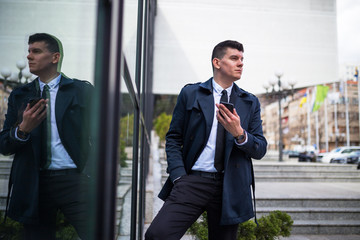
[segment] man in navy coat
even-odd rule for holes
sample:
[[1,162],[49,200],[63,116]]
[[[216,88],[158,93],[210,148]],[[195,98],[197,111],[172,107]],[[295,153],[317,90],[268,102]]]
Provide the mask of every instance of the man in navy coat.
[[75,228],[82,239],[87,239],[86,218],[86,184],[88,180],[88,176],[82,173],[86,163],[90,145],[89,124],[90,101],[93,87],[89,82],[71,79],[59,72],[63,55],[61,42],[54,36],[44,33],[37,33],[29,37],[28,59],[30,72],[38,76],[34,81],[13,90],[8,100],[8,109],[3,128],[0,134],[0,153],[7,155],[14,154],[14,158],[9,181],[9,199],[7,214],[11,218],[24,224],[24,239],[55,239],[55,224],[57,211],[61,210],[65,216]]
[[[266,154],[267,142],[263,135],[259,101],[255,96],[239,88],[234,82],[241,78],[243,67],[243,45],[235,41],[227,40],[216,45],[212,55],[213,77],[206,82],[186,85],[180,93],[174,110],[170,128],[166,136],[166,148],[169,176],[159,195],[165,202],[145,234],[145,239],[167,240],[180,239],[191,225],[205,211],[207,212],[209,236],[209,240],[236,240],[238,224],[254,217],[251,193],[251,186],[254,180],[252,165],[252,159],[260,159]],[[230,102],[234,107],[231,112],[224,104],[220,104],[220,100],[224,102]]]

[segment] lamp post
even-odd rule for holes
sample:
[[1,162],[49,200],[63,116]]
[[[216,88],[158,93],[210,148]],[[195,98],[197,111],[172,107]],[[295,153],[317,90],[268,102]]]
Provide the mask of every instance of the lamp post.
[[[286,85],[282,85],[281,78],[283,76],[283,72],[281,71],[276,71],[275,73],[276,79],[272,78],[269,82],[270,85],[273,91],[269,92],[268,91],[270,87],[267,85],[262,86],[265,88],[266,92],[266,96],[269,98],[274,98],[278,100],[278,105],[279,109],[278,110],[279,120],[278,126],[279,124],[279,139],[278,143],[279,153],[279,162],[283,162],[283,136],[282,127],[281,100],[290,94],[293,95],[293,90],[296,83],[295,81],[288,81],[288,85],[290,85],[291,89],[289,90],[284,86]],[[276,90],[276,86],[277,84],[277,88]]]
[[16,65],[19,70],[18,77],[19,81],[21,81],[22,77],[22,71],[26,66],[26,62],[24,60],[21,60],[17,61]]
[[[0,82],[2,82],[4,86],[4,88],[5,92],[8,85],[12,88],[14,88],[24,84],[28,83],[28,81],[32,76],[28,69],[25,69],[26,65],[26,63],[24,60],[20,60],[16,62],[16,65],[20,72],[16,73],[12,73],[10,69],[6,68],[3,68],[0,72],[3,78],[0,78]],[[23,77],[25,78],[25,81],[22,81]]]

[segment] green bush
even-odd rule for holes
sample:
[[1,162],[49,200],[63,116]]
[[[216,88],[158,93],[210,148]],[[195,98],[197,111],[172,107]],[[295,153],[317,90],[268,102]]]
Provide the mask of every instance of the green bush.
[[2,212],[0,212],[0,239],[7,240],[17,240],[22,238],[22,233],[23,229],[22,224],[19,223],[9,218],[8,217],[5,223],[4,220],[4,213]]
[[56,239],[61,240],[75,240],[79,239],[79,238],[74,227],[67,221],[63,214],[59,211],[57,215],[56,224]]
[[208,229],[207,218],[207,214],[205,211],[194,224],[190,227],[188,231],[190,234],[195,235],[198,240],[207,240],[208,238]]
[[[4,220],[4,215],[1,211],[0,213],[0,239],[5,240],[19,240],[23,239],[22,236],[23,228],[22,224],[9,218],[8,217],[5,223]],[[62,213],[58,212],[56,222],[56,239],[61,240],[75,240],[79,239],[79,238],[73,226],[67,221]]]
[[120,120],[120,130],[119,128],[120,134],[120,143],[122,140],[125,144],[125,146],[132,146],[133,144],[133,139],[134,121],[134,114],[129,114],[125,116],[123,116]]
[[[293,224],[293,220],[291,218],[287,213],[279,211],[274,211],[269,213],[269,215],[261,217],[258,221],[259,225],[257,226],[255,222],[252,220],[247,221],[243,223],[239,224],[238,233],[238,240],[273,240],[277,239],[281,236],[285,237],[290,236],[291,232],[291,228]],[[188,230],[190,234],[195,235],[197,239],[202,240],[208,239],[207,218],[206,211]]]
[[159,137],[161,141],[165,141],[166,134],[169,129],[172,118],[172,116],[167,114],[163,112],[155,119],[154,124],[154,128],[156,133]]
[[238,229],[238,240],[255,240],[257,239],[255,234],[254,230],[256,227],[257,226],[255,222],[250,220],[251,221],[247,221],[241,224],[240,225]]
[[123,167],[127,167],[127,165],[126,160],[128,159],[127,154],[125,150],[125,142],[124,140],[120,140],[119,142],[120,158],[120,166]]
[[128,158],[127,154],[125,150],[126,146],[132,146],[133,144],[133,138],[134,118],[134,114],[128,114],[120,119],[119,138],[119,145],[120,165],[122,167],[127,167],[127,165],[126,161]]

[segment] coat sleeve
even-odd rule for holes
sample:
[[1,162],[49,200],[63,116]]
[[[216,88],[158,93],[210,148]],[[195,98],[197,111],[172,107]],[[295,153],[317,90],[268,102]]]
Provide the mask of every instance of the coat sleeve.
[[4,155],[10,155],[15,153],[26,144],[30,141],[22,141],[18,140],[15,136],[15,133],[16,127],[19,122],[18,110],[15,103],[15,94],[13,94],[14,90],[8,99],[8,106],[7,113],[5,116],[5,120],[3,128],[0,133],[0,153]]
[[170,178],[172,182],[179,177],[186,175],[186,171],[184,166],[183,151],[183,137],[186,119],[186,97],[185,88],[183,88],[178,97],[176,106],[175,106],[172,119],[169,130],[166,135],[166,150],[168,166],[167,171],[170,175]]
[[266,154],[267,146],[267,142],[263,134],[262,125],[261,115],[260,112],[260,105],[259,101],[256,97],[255,99],[254,110],[250,120],[249,126],[247,130],[247,135],[248,139],[246,144],[242,145],[235,145],[239,148],[245,152],[251,158],[256,159],[260,159]]

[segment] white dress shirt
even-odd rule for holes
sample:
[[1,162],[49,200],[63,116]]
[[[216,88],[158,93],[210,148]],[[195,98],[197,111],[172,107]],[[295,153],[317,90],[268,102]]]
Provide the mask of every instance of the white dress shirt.
[[[53,170],[65,169],[72,168],[76,168],[76,166],[71,158],[65,149],[60,139],[55,116],[55,103],[61,77],[61,73],[59,76],[50,81],[47,85],[49,86],[50,95],[51,125],[51,152],[52,156],[51,163],[48,169]],[[41,82],[39,78],[39,83],[41,94],[46,83]]]
[[[50,98],[51,122],[51,155],[52,153],[51,163],[48,169],[51,170],[56,170],[73,168],[77,167],[67,152],[62,143],[60,139],[55,116],[55,103],[61,77],[61,73],[56,77],[47,84],[49,86]],[[45,85],[39,78],[39,84],[41,95]],[[16,131],[16,138],[22,141],[26,141],[30,138],[24,139],[20,139],[17,135],[17,128]]]
[[[214,102],[214,113],[212,126],[208,140],[205,147],[192,168],[192,170],[196,171],[213,172],[217,172],[217,171],[214,165],[215,152],[217,131],[218,121],[216,117],[216,103],[218,104],[222,95],[222,91],[223,91],[222,87],[218,84],[212,79],[213,92]],[[232,84],[229,88],[225,89],[227,92],[228,100],[228,102],[232,91],[233,86]],[[242,143],[241,144],[237,143],[236,139],[234,139],[235,143],[238,145],[242,145],[246,143],[247,141],[247,137],[246,135],[246,140]]]

